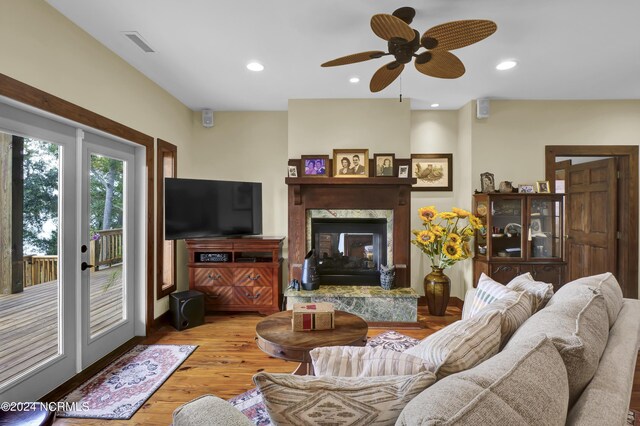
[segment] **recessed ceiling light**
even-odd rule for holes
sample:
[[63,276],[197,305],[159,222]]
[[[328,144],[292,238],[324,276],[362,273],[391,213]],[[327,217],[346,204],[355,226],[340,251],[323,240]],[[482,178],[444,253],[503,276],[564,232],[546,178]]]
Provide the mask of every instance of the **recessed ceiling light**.
[[354,84],[359,82],[360,81],[359,77],[354,76],[349,79],[349,82]]
[[438,103],[432,103],[430,106],[430,107],[435,108],[439,107],[441,105]]
[[508,70],[514,68],[517,64],[517,62],[513,60],[507,60],[498,64],[496,67],[497,70]]
[[252,71],[256,71],[256,72],[264,70],[264,66],[258,62],[256,62],[255,61],[247,64],[247,69],[251,70]]

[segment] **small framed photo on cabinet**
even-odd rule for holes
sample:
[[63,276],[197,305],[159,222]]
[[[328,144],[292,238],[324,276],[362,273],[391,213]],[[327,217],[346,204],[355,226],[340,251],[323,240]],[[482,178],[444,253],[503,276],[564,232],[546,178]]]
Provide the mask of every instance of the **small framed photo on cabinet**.
[[520,184],[518,187],[518,192],[521,193],[534,193],[534,185],[532,184]]
[[536,184],[536,192],[539,193],[550,193],[550,190],[549,181],[537,181]]
[[298,177],[297,168],[296,166],[288,166],[288,177],[292,178],[296,178]]
[[408,178],[409,176],[409,166],[405,165],[400,165],[399,168],[398,177],[403,178]]

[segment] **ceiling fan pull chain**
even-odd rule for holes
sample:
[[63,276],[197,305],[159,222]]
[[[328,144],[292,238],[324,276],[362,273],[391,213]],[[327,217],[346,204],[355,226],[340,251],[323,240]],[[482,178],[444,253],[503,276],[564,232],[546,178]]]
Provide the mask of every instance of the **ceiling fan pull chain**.
[[402,77],[400,77],[399,80],[400,87],[399,102],[402,103]]

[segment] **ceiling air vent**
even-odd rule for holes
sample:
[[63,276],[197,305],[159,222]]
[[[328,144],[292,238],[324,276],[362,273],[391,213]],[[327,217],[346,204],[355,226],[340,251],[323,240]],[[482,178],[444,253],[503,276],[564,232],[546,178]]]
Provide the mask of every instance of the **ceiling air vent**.
[[148,53],[153,53],[155,52],[149,45],[140,35],[138,32],[134,31],[126,31],[128,32],[123,32],[124,36],[125,36],[134,43],[145,52]]

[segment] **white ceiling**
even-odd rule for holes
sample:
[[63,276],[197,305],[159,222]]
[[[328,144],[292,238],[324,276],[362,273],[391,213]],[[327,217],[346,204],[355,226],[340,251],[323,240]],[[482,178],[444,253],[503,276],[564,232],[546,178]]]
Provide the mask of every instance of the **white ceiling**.
[[[440,103],[440,109],[457,109],[473,99],[640,99],[640,0],[603,0],[432,0],[428,1],[350,0],[47,0],[50,4],[95,38],[193,110],[208,108],[219,111],[258,110],[287,110],[287,99],[352,98],[398,98],[399,94],[412,99],[412,109],[429,109],[431,103]],[[389,13],[401,6],[415,7],[417,14],[411,26],[421,33],[434,25],[458,19],[489,19],[498,23],[497,33],[479,43],[454,51],[466,66],[466,74],[453,81],[424,76],[409,63],[400,78],[380,93],[370,94],[368,81],[380,66],[390,61],[389,57],[333,68],[321,68],[320,63],[348,54],[371,50],[386,50],[386,42],[374,35],[370,28],[370,17],[377,13]],[[123,31],[138,31],[157,53],[145,53],[123,35]],[[520,63],[514,70],[500,72],[495,69],[497,62],[509,58]],[[252,59],[264,64],[265,70],[258,74],[244,67]],[[355,85],[348,82],[350,76],[360,76],[361,82]]]

